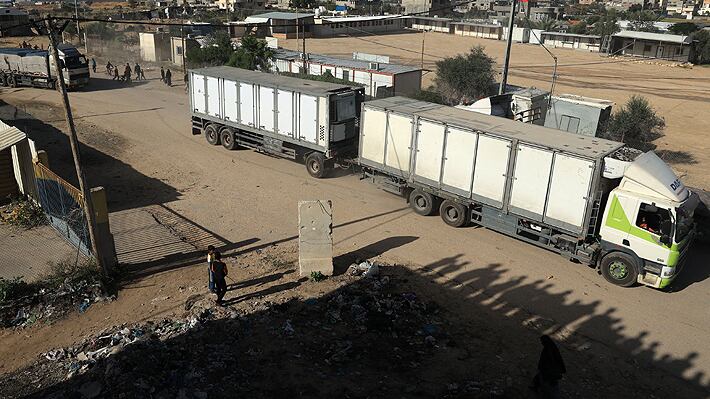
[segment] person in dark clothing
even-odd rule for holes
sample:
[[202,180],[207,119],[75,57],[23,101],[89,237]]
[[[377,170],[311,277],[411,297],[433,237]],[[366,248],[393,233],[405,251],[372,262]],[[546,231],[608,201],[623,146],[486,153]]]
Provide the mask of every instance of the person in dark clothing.
[[540,338],[543,347],[538,364],[538,372],[534,379],[532,388],[538,395],[538,397],[545,399],[555,399],[559,398],[559,381],[566,372],[566,368],[558,348],[552,339],[547,335],[542,335]]
[[130,83],[132,71],[130,66],[127,62],[124,71],[123,79],[128,83]]
[[114,75],[112,79],[113,80],[121,81],[120,80],[119,73],[117,65],[113,67]]
[[114,66],[110,62],[107,62],[106,69],[107,74],[110,76],[113,74],[113,70]]
[[221,255],[219,252],[215,252],[214,257],[214,261],[212,262],[211,269],[213,274],[215,286],[215,291],[217,298],[216,303],[221,306],[223,305],[223,298],[227,290],[227,286],[225,278],[228,274],[228,270],[226,264],[221,261]]
[[212,263],[214,262],[215,258],[216,249],[213,245],[209,245],[207,249],[208,277],[208,287],[210,292],[215,292],[214,276],[212,270]]
[[165,71],[163,67],[161,65],[160,73],[161,71],[161,82],[165,82]]
[[165,82],[170,88],[171,86],[171,74],[172,76],[170,69],[167,69],[165,73]]
[[96,69],[97,65],[95,59],[93,58],[91,58],[91,66],[94,74],[96,73]]
[[141,80],[141,74],[142,70],[139,64],[137,62],[134,67],[134,71],[136,76],[136,81]]

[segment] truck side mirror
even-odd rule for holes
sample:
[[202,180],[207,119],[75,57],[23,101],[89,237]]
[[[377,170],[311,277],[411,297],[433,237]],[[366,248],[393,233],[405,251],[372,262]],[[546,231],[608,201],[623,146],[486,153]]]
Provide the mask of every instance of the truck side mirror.
[[670,246],[672,243],[670,236],[666,234],[665,234],[660,237],[660,242],[667,246]]

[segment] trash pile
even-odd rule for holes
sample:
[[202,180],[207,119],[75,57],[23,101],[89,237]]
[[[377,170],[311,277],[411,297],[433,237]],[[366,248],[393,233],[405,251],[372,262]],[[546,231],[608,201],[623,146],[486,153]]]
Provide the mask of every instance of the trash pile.
[[[5,376],[0,385],[0,395],[23,395],[40,398],[146,397],[165,398],[247,397],[254,398],[291,397],[401,397],[403,392],[422,397],[451,397],[452,390],[446,383],[436,384],[424,382],[433,369],[441,370],[449,362],[447,356],[455,352],[455,343],[447,333],[449,329],[437,304],[423,300],[385,267],[362,261],[355,271],[356,277],[348,273],[319,283],[307,282],[313,287],[332,284],[335,290],[322,296],[303,298],[295,291],[288,297],[251,297],[237,307],[215,307],[213,295],[195,294],[186,299],[182,317],[115,327],[85,339],[69,348],[61,348],[47,352],[30,368]],[[456,392],[487,391],[483,382],[473,388]]]
[[0,304],[0,327],[5,328],[23,328],[31,326],[38,322],[50,322],[59,318],[72,311],[85,312],[93,303],[115,300],[115,295],[106,295],[99,281],[86,279],[72,281],[68,279],[56,287],[45,287],[34,290],[28,289],[26,295],[17,298],[7,299]]

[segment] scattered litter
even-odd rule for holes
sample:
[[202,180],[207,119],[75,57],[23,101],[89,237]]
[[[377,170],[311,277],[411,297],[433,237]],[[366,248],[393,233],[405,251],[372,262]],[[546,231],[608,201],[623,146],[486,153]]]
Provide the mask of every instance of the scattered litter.
[[80,303],[79,306],[79,312],[82,313],[83,313],[90,307],[91,303],[88,299],[86,299]]
[[379,266],[369,261],[364,261],[358,264],[352,264],[349,268],[349,273],[354,276],[361,276],[370,278],[375,277],[379,275]]

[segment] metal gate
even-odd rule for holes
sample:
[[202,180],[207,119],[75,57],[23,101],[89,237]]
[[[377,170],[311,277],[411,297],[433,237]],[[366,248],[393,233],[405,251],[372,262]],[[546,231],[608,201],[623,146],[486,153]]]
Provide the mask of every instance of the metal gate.
[[91,248],[87,222],[84,211],[84,198],[79,190],[61,178],[41,163],[35,163],[35,176],[37,191],[37,199],[46,215],[49,222],[59,233],[64,238],[79,249],[85,256],[91,256],[90,248]]

